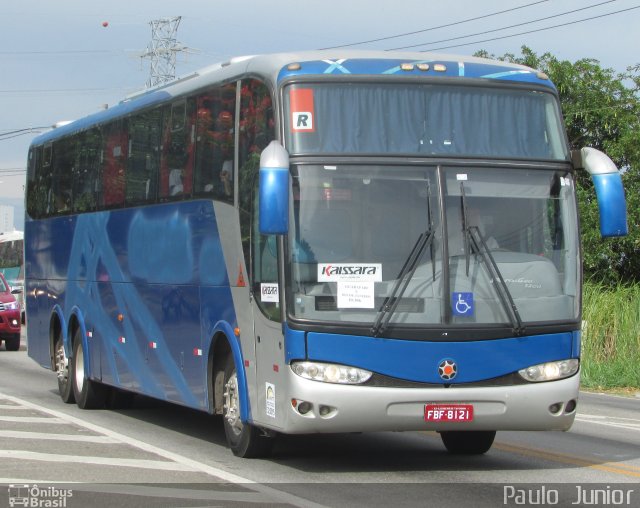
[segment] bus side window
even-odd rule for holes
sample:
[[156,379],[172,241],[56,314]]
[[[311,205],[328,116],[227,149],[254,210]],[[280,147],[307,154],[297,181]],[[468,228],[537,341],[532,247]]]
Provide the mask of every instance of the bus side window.
[[279,301],[280,287],[278,283],[277,242],[277,235],[262,235],[259,230],[259,211],[258,178],[256,177],[253,196],[252,232],[251,237],[252,247],[251,251],[252,257],[251,283],[255,300],[263,313],[271,320],[280,321],[281,317],[281,311]]
[[50,149],[51,145],[47,145],[49,148],[49,159],[45,166],[44,159],[45,148],[39,147],[31,150],[29,154],[27,178],[27,212],[31,218],[43,218],[46,214],[51,177],[50,170]]
[[242,81],[240,112],[239,159],[239,165],[241,169],[247,165],[253,166],[257,157],[259,165],[259,158],[262,151],[275,137],[275,130],[272,101],[268,87],[260,81],[252,79]]
[[102,179],[101,194],[99,201],[100,207],[109,208],[122,207],[124,203],[126,158],[128,153],[127,130],[127,124],[126,120],[118,120],[105,127],[103,135]]
[[126,204],[144,204],[156,201],[156,190],[159,161],[159,150],[161,134],[161,109],[157,108],[129,118],[129,155],[126,176]]
[[277,261],[277,243],[275,235],[263,235],[259,233],[258,177],[260,153],[275,137],[275,132],[271,97],[268,87],[260,81],[253,79],[242,80],[240,106],[238,159],[239,167],[239,207],[242,242],[246,265],[250,270],[250,278],[255,299],[263,313],[270,319],[277,321],[281,319],[281,312],[278,300],[279,292]]
[[73,176],[73,211],[80,212],[95,210],[97,205],[97,198],[99,179],[99,172],[101,161],[102,136],[99,128],[95,128],[80,135],[80,139]]
[[195,174],[195,190],[196,194],[211,196],[215,199],[232,203],[234,199],[234,167],[235,145],[235,108],[236,86],[234,82],[207,91],[197,98],[197,126],[196,130],[197,152]]
[[70,213],[72,208],[72,195],[71,190],[75,164],[74,155],[77,141],[73,138],[57,140],[53,145],[52,164],[52,181],[51,194],[49,202],[49,214],[63,214]]
[[195,99],[188,99],[179,101],[164,109],[160,158],[159,197],[163,199],[180,199],[191,194],[192,190],[193,172],[195,149]]

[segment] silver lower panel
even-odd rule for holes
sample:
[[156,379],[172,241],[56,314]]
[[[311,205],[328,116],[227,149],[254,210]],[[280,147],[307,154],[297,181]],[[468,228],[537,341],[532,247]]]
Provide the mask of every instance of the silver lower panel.
[[[385,388],[328,384],[299,378],[286,366],[289,397],[284,406],[276,409],[285,413],[284,427],[275,429],[286,434],[385,431],[448,430],[569,430],[575,418],[575,409],[567,411],[566,405],[570,401],[577,401],[579,392],[579,374],[567,379],[551,382],[502,387],[444,388],[415,389]],[[424,420],[424,410],[427,403],[473,404],[474,413],[473,422],[432,423]],[[292,398],[310,403],[313,408],[304,415],[300,414],[291,403]],[[269,418],[255,418],[254,422],[268,427]],[[550,407],[555,404],[560,404],[559,410],[552,413]]]

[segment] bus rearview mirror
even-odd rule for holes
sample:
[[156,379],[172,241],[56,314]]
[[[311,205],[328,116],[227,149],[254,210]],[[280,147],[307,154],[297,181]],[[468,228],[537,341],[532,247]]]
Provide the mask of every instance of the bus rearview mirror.
[[601,237],[613,237],[624,236],[628,234],[626,202],[621,175],[614,163],[607,155],[596,149],[586,147],[573,154],[574,166],[586,169],[591,176],[595,188],[599,211]]
[[289,225],[289,155],[282,145],[276,141],[272,141],[261,154],[259,176],[259,228],[261,234],[287,234]]

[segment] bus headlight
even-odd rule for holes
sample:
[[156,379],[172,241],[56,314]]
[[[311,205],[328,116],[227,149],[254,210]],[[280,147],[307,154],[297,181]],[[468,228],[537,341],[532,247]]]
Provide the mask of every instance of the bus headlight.
[[542,382],[556,380],[566,378],[572,376],[578,371],[579,365],[579,359],[566,359],[568,360],[555,361],[528,367],[519,371],[519,374],[526,380],[532,382]]
[[323,382],[341,384],[361,384],[366,382],[372,376],[372,372],[362,369],[343,365],[303,361],[305,362],[292,362],[291,368],[295,374],[306,379]]

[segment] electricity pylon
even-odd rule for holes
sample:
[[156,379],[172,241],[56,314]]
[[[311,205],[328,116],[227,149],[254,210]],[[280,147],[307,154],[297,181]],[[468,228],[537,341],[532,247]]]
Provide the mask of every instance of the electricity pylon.
[[145,53],[141,54],[141,58],[150,58],[150,74],[146,86],[152,87],[175,79],[176,54],[180,52],[187,52],[188,48],[179,43],[176,38],[177,30],[181,20],[181,16],[170,18],[164,18],[150,21],[150,25],[152,30],[152,39]]

